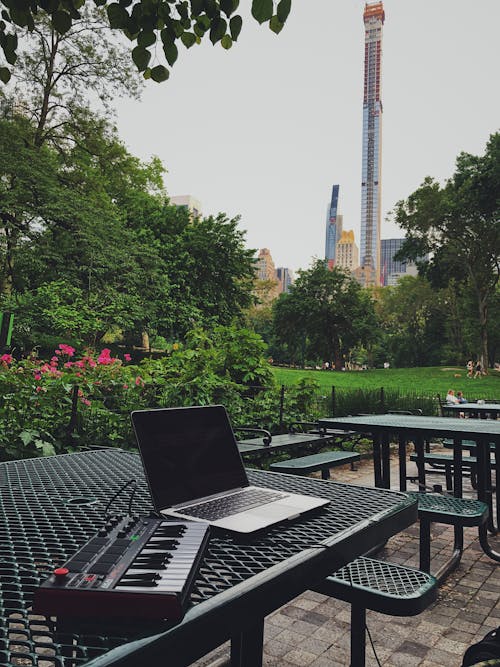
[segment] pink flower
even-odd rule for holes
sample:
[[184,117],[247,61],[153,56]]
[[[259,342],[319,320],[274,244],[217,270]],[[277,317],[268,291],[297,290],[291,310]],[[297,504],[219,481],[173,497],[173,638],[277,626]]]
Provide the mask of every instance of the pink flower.
[[81,398],[81,402],[87,406],[89,406],[91,405],[91,401],[85,398]]
[[41,386],[37,386],[36,388],[36,392],[39,393],[41,390],[42,392],[42,388]]
[[127,384],[123,384],[123,388],[126,389],[128,389],[129,388]]
[[[59,348],[61,352],[59,352],[66,355],[69,357],[73,356],[75,352],[75,348],[66,344],[61,344],[60,343]],[[56,354],[58,353],[56,350]]]
[[73,366],[73,362],[67,361],[69,362],[65,362],[64,365],[65,368],[71,368]]
[[124,360],[128,362],[132,361],[131,360],[131,355],[129,353],[125,353],[124,356]]
[[63,353],[59,350],[55,350],[55,355],[60,355]]
[[137,376],[135,380],[135,385],[138,386],[144,386],[144,382],[140,376]]
[[[74,362],[74,366],[78,367],[79,368],[84,368],[85,364],[85,361],[83,360],[78,361]],[[73,362],[67,362],[71,364]]]
[[13,362],[13,358],[12,355],[8,354],[4,354],[0,357],[0,361],[4,363],[5,364],[9,364]]

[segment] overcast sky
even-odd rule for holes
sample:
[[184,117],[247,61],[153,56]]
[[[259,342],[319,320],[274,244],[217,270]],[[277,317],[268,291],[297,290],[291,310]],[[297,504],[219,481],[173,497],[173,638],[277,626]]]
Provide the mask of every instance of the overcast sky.
[[[245,20],[238,43],[228,52],[209,43],[182,50],[167,82],[159,85],[149,81],[141,102],[118,101],[117,123],[120,135],[133,154],[145,159],[157,154],[167,168],[166,185],[169,195],[191,194],[201,201],[204,215],[225,211],[231,218],[239,213],[249,248],[269,247],[277,267],[308,268],[313,257],[324,257],[326,210],[333,183],[340,184],[339,213],[344,214],[344,229],[353,229],[359,247],[362,104],[364,43],[363,3],[356,0],[294,0],[289,20],[279,37],[252,19]],[[453,173],[455,158],[461,150],[480,155],[490,134],[500,129],[500,0],[385,0],[382,73],[382,239],[404,235],[386,217],[397,201],[411,194],[428,174],[442,181]],[[250,0],[241,0],[241,9],[250,6]]]

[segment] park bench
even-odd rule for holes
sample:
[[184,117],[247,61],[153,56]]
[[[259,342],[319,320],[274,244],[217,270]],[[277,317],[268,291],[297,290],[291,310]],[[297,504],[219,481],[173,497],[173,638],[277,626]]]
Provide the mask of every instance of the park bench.
[[420,522],[420,568],[423,572],[430,573],[431,557],[430,548],[431,540],[430,529],[433,522],[454,526],[454,542],[452,556],[434,575],[438,582],[442,582],[450,572],[456,568],[460,562],[463,550],[463,527],[478,527],[487,522],[489,513],[488,506],[479,500],[459,498],[444,494],[413,492],[407,493],[418,501],[418,514]]
[[328,451],[284,461],[277,462],[270,465],[270,470],[276,472],[300,475],[306,475],[316,471],[321,470],[321,477],[326,480],[330,478],[330,468],[340,466],[360,460],[360,454],[355,452],[335,451]]
[[295,449],[307,448],[311,447],[318,449],[327,445],[331,440],[323,435],[306,433],[291,432],[277,435],[273,435],[266,429],[250,427],[234,427],[234,431],[239,432],[255,434],[259,434],[258,437],[239,439],[237,443],[240,453],[247,458],[252,459],[260,459],[270,456],[275,453]]
[[[446,490],[450,492],[453,491],[453,478],[454,458],[452,454],[442,453],[431,453],[425,452],[423,456],[424,463],[428,463],[434,468],[427,472],[435,473],[444,471],[446,483]],[[477,460],[475,456],[462,457],[461,468],[470,472],[472,486],[476,489],[476,482]],[[414,453],[410,455],[410,460],[418,464],[418,455]]]
[[432,575],[399,565],[364,557],[360,557],[334,573],[315,587],[314,591],[351,603],[351,659],[350,664],[357,667],[365,667],[366,651],[366,609],[393,616],[414,616],[425,610],[437,598],[437,581]]

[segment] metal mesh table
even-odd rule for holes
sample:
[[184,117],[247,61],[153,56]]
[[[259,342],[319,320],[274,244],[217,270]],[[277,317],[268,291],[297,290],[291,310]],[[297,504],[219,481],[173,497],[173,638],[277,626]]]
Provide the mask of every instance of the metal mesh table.
[[[94,665],[139,665],[169,654],[168,667],[188,664],[229,638],[243,632],[248,625],[282,605],[316,581],[412,523],[416,518],[416,503],[405,494],[249,470],[250,481],[257,485],[329,497],[332,502],[325,508],[257,535],[244,537],[214,531],[192,594],[192,604],[181,624],[122,623],[118,626],[70,621],[33,615],[31,606],[35,589],[55,567],[62,564],[90,538],[101,525],[106,505],[119,488],[132,478],[137,479],[138,487],[134,501],[134,512],[146,514],[152,510],[152,504],[138,455],[109,449],[61,456],[4,463],[0,465],[0,665],[35,665],[39,667],[65,667],[90,663]],[[124,491],[112,504],[114,513],[127,513],[128,492]]]

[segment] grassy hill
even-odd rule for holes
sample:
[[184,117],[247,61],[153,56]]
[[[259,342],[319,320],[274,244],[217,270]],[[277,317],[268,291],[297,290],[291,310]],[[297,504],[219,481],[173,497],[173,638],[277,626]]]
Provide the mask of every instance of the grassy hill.
[[444,398],[450,388],[463,391],[466,398],[470,400],[476,400],[481,398],[500,399],[500,371],[490,371],[490,375],[474,379],[467,378],[467,374],[464,368],[455,367],[436,367],[397,369],[379,369],[363,371],[322,371],[291,369],[276,367],[273,370],[278,383],[288,386],[294,385],[303,377],[313,378],[319,383],[322,390],[329,392],[332,387],[348,389],[396,389],[402,393],[406,392],[411,393],[418,392],[431,396],[438,393]]

